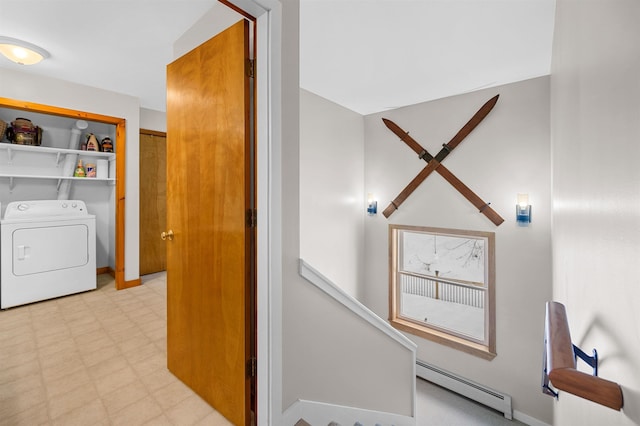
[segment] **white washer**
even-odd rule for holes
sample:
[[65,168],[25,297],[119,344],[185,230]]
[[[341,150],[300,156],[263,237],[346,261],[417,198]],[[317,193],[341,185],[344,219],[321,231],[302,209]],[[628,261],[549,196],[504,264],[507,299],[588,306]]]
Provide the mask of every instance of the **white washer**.
[[88,213],[85,203],[79,200],[35,200],[9,203],[0,224],[0,308],[7,308],[97,288],[96,269],[96,245],[95,216]]

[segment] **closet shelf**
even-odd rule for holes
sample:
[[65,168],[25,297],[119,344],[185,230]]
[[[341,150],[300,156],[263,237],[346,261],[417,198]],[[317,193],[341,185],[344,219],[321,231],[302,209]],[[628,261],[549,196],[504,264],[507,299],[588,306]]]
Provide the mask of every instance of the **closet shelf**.
[[38,146],[0,143],[0,150],[8,151],[10,157],[13,150],[14,151],[23,151],[32,153],[51,154],[77,154],[86,157],[93,157],[104,158],[110,160],[115,160],[115,153],[88,151],[57,148]]
[[113,182],[116,180],[113,178],[101,178],[79,177],[68,177],[64,176],[44,175],[8,174],[4,173],[0,173],[0,177],[12,178],[25,179],[43,179],[66,180],[86,181],[97,182]]
[[76,177],[57,176],[35,175],[26,175],[14,174],[0,173],[0,178],[9,178],[9,191],[13,193],[14,185],[14,179],[26,179],[49,180],[58,180],[57,189],[59,190],[62,181],[73,180],[73,181],[94,183],[101,182],[105,182],[111,185],[115,185],[115,178],[98,178]]

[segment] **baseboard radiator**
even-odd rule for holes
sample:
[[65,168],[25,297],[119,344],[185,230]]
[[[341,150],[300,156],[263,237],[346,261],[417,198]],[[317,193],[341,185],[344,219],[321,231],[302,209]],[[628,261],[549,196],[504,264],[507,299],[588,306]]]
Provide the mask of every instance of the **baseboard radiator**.
[[512,420],[512,405],[510,396],[484,386],[442,369],[419,360],[416,361],[417,366],[416,371],[417,376],[489,407],[503,413],[505,418]]

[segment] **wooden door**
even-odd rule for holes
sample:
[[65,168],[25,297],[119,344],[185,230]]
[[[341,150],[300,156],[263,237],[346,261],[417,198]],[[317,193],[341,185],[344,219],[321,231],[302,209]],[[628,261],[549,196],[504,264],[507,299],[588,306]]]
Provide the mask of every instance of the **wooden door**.
[[253,241],[256,229],[248,226],[246,215],[253,207],[252,138],[250,134],[250,84],[246,74],[248,55],[248,23],[241,21],[169,65],[167,71],[167,226],[173,233],[172,241],[167,241],[167,326],[168,330],[167,345],[168,369],[235,425],[248,425],[251,421],[253,380],[248,368],[255,354],[254,312]]
[[166,270],[166,244],[159,237],[161,233],[166,230],[166,137],[164,133],[141,130],[140,135],[140,147],[139,166],[140,180],[140,276]]

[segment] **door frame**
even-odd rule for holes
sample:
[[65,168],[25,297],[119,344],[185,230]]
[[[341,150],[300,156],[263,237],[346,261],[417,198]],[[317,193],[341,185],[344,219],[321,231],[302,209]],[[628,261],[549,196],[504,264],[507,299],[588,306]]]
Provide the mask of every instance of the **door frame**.
[[257,391],[258,397],[257,425],[281,425],[282,411],[282,247],[281,170],[282,109],[281,104],[282,85],[281,80],[282,4],[280,0],[226,0],[221,2],[235,7],[256,18],[255,22],[257,37],[255,48],[256,68],[256,143],[257,173],[256,177],[257,213],[257,352]]
[[[167,136],[165,131],[159,131],[143,128],[139,128],[139,135],[143,135],[161,137],[165,138],[165,145],[166,143],[166,136]],[[142,263],[141,259],[139,259],[139,275],[142,276],[142,273],[140,273],[141,268],[140,266]],[[141,254],[143,250],[142,244],[139,244],[139,250]],[[138,212],[140,217],[140,204]],[[140,241],[142,241],[140,238],[140,231],[139,236]],[[140,183],[139,185],[139,192],[140,190]],[[142,225],[140,222],[140,228]],[[166,263],[166,256],[165,261]],[[140,162],[140,156],[139,159]]]

